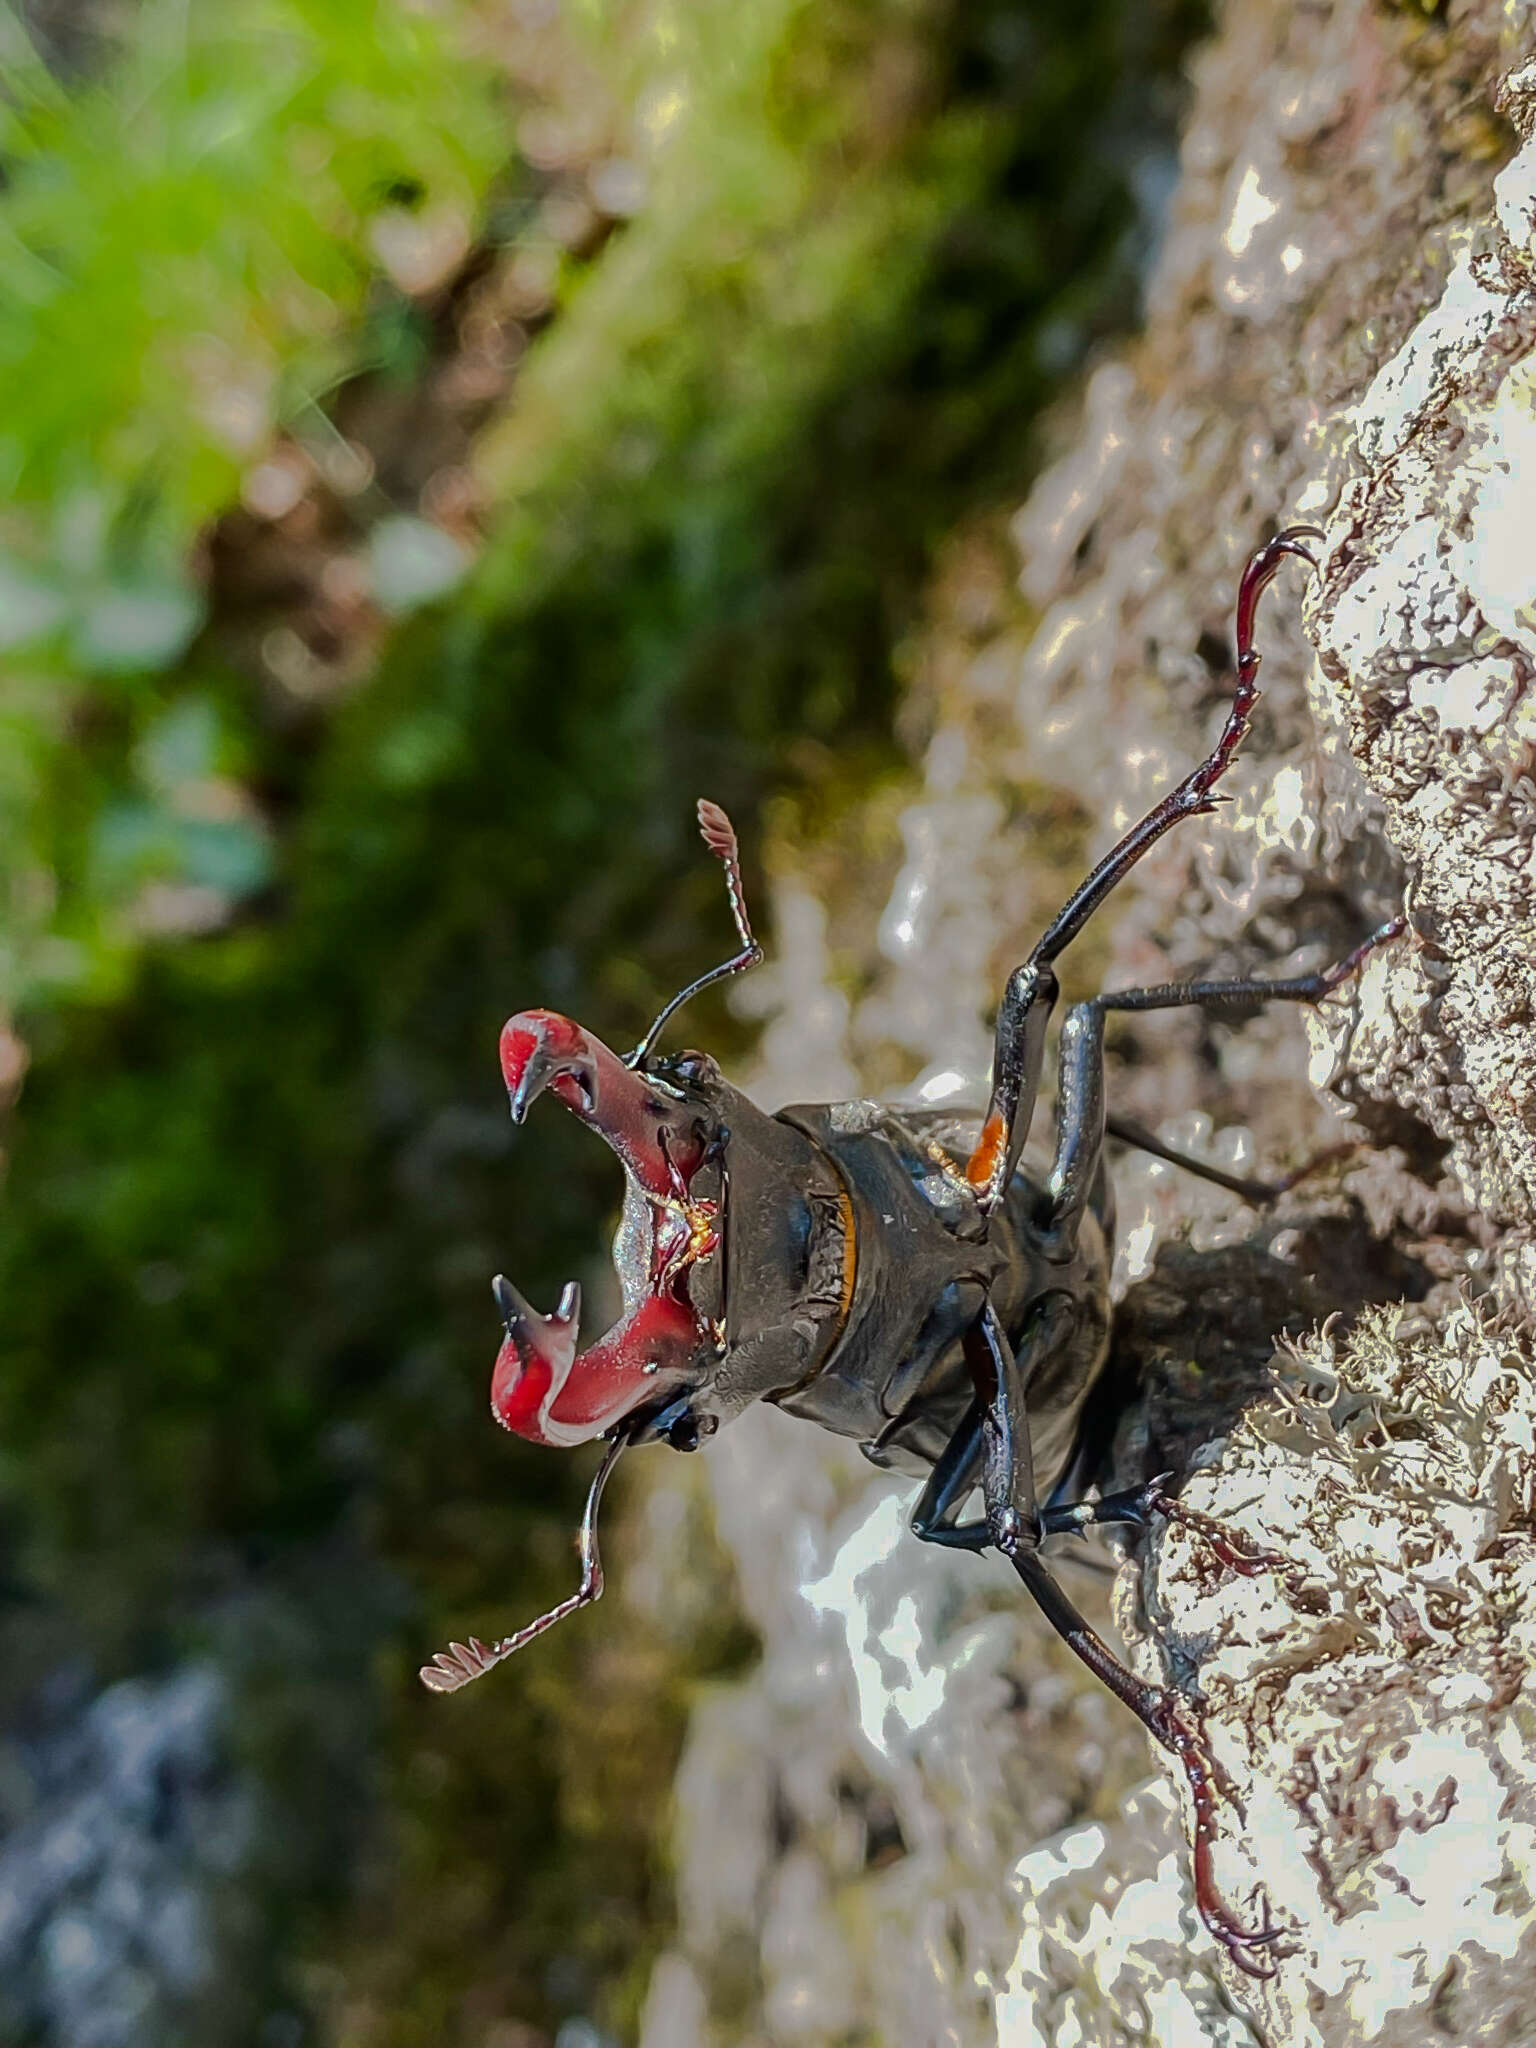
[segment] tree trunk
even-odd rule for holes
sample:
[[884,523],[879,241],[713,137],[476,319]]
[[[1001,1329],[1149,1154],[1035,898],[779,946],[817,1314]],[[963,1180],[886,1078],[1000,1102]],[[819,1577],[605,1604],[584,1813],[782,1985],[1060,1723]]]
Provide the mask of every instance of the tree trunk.
[[[1500,0],[1424,8],[1234,0],[1200,60],[1179,188],[1138,345],[1093,370],[1059,456],[1014,520],[1022,609],[986,531],[956,537],[915,660],[909,727],[922,764],[894,887],[880,857],[890,798],[870,798],[830,850],[784,847],[759,1094],[768,1103],[852,1093],[913,1069],[930,1099],[981,1098],[989,1047],[982,1016],[1081,865],[1200,753],[1229,688],[1231,600],[1245,555],[1281,524],[1322,525],[1319,578],[1285,571],[1260,614],[1263,703],[1220,814],[1170,835],[1069,956],[1069,995],[1192,973],[1285,972],[1337,958],[1402,904],[1411,928],[1314,1016],[1275,1006],[1236,1029],[1191,1012],[1126,1020],[1111,1036],[1111,1104],[1222,1161],[1288,1167],[1349,1135],[1372,1142],[1262,1215],[1155,1162],[1119,1159],[1119,1354],[1146,1385],[1118,1450],[1123,1478],[1173,1465],[1190,1501],[1287,1554],[1293,1569],[1235,1579],[1182,1529],[1160,1530],[1119,1581],[1115,1615],[1142,1673],[1198,1685],[1234,1796],[1222,1806],[1218,1869],[1227,1898],[1249,1913],[1260,1881],[1286,1933],[1266,1983],[1239,1973],[1192,1914],[1177,1791],[1147,1782],[1145,1738],[1026,1612],[1004,1565],[925,1550],[903,1534],[907,1489],[776,1413],[745,1417],[701,1461],[764,1655],[751,1677],[700,1704],[677,1792],[681,1941],[653,1975],[645,2048],[748,2043],[1318,2042],[1527,2039],[1535,1988],[1536,1732],[1521,1693],[1533,1656],[1536,1413],[1527,1318],[1536,1288],[1536,871],[1532,854],[1536,647],[1536,23]],[[1073,1597],[1102,1609],[1102,1590],[1074,1571]],[[878,961],[867,937],[888,888]]]

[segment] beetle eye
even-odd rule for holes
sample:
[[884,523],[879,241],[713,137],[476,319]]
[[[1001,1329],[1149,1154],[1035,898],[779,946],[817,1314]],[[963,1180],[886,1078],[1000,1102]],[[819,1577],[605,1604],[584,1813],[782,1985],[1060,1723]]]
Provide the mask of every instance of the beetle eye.
[[686,1083],[702,1083],[718,1077],[720,1070],[717,1063],[709,1055],[690,1048],[678,1055],[673,1068],[676,1078]]
[[710,1413],[697,1416],[691,1408],[685,1407],[664,1432],[665,1440],[673,1449],[683,1452],[696,1452],[702,1441],[715,1434],[719,1425],[718,1417]]

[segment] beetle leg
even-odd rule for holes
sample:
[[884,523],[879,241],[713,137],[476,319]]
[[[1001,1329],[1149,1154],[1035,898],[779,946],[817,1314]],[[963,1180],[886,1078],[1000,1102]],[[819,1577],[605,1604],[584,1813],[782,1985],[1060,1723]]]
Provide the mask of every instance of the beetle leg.
[[1058,989],[1051,965],[1115,887],[1155,843],[1180,820],[1215,808],[1214,786],[1236,757],[1258,695],[1256,676],[1260,660],[1252,634],[1258,601],[1288,555],[1317,566],[1305,540],[1323,537],[1319,529],[1297,526],[1278,535],[1250,557],[1240,581],[1236,610],[1237,682],[1226,720],[1214,748],[1195,769],[1119,840],[1074,892],[1007,984],[996,1027],[993,1089],[982,1133],[966,1169],[983,1217],[989,1217],[1001,1201],[1025,1141],[1039,1080],[1045,1026]]
[[1026,1386],[1045,1359],[1070,1335],[1073,1318],[1072,1304],[1065,1294],[1047,1294],[1032,1303],[1015,1351],[990,1300],[963,1340],[966,1360],[980,1403],[982,1422],[980,1480],[989,1540],[1007,1555],[1039,1545],[1040,1525],[1035,1493]]
[[[1026,1389],[1045,1359],[1070,1335],[1072,1306],[1064,1294],[1043,1295],[1032,1306],[1015,1352],[990,1302],[964,1338],[965,1357],[976,1389],[976,1399],[935,1465],[913,1511],[911,1527],[922,1540],[974,1551],[996,1546],[1007,1555],[1039,1544],[1041,1520],[1035,1497]],[[977,1484],[982,1489],[985,1517],[962,1524],[954,1519]]]
[[[1107,1120],[1104,1103],[1103,1043],[1105,1015],[1112,1011],[1144,1011],[1195,1006],[1256,1008],[1272,1000],[1316,1004],[1356,973],[1371,953],[1402,934],[1407,919],[1399,913],[1334,965],[1305,975],[1273,980],[1246,978],[1170,983],[1109,993],[1071,1007],[1060,1037],[1056,1153],[1049,1183],[1049,1207],[1043,1230],[1069,1248],[1098,1174]],[[1120,1136],[1258,1202],[1273,1199],[1352,1146],[1332,1147],[1277,1183],[1245,1180],[1189,1160],[1166,1147],[1152,1134],[1117,1120]]]
[[[1048,1620],[1079,1658],[1138,1716],[1155,1740],[1179,1761],[1191,1794],[1194,1814],[1192,1849],[1197,1907],[1205,1923],[1243,1971],[1258,1978],[1274,1974],[1260,1952],[1280,1936],[1266,1919],[1258,1929],[1245,1928],[1217,1891],[1211,1861],[1219,1786],[1217,1770],[1188,1708],[1174,1689],[1146,1684],[1118,1660],[1068,1600],[1036,1551],[1041,1535],[1081,1526],[1084,1510],[1068,1507],[1038,1509],[1035,1504],[1022,1371],[990,1302],[966,1338],[966,1356],[978,1389],[976,1399],[934,1467],[913,1512],[911,1528],[923,1540],[977,1552],[993,1546],[1005,1551]],[[1032,1367],[1070,1331],[1070,1304],[1061,1296],[1045,1296],[1036,1304],[1021,1341],[1021,1358]],[[1132,1495],[1112,1496],[1087,1508],[1089,1519],[1141,1520],[1149,1510],[1166,1511],[1160,1480]],[[979,1481],[986,1506],[986,1518],[965,1523],[954,1520]]]
[[1083,1534],[1092,1526],[1119,1525],[1146,1528],[1155,1514],[1196,1531],[1208,1544],[1222,1565],[1247,1578],[1271,1569],[1294,1569],[1293,1561],[1277,1551],[1253,1549],[1247,1540],[1215,1519],[1185,1505],[1167,1491],[1166,1483],[1171,1475],[1166,1473],[1140,1486],[1088,1500],[1047,1505],[1040,1512],[1042,1535]]
[[1180,1764],[1190,1793],[1193,1811],[1192,1850],[1196,1906],[1207,1928],[1226,1949],[1237,1967],[1255,1978],[1272,1977],[1275,1970],[1261,1952],[1285,1935],[1270,1923],[1266,1904],[1263,1921],[1257,1929],[1246,1928],[1218,1892],[1211,1863],[1219,1795],[1217,1767],[1190,1712],[1174,1689],[1144,1682],[1120,1662],[1064,1594],[1037,1553],[1019,1549],[1011,1558],[1016,1570],[1052,1626],[1084,1664],[1140,1719],[1151,1735]]
[[964,1170],[983,1218],[991,1216],[1010,1180],[1032,1120],[1042,1070],[1047,1027],[1059,992],[1058,980],[1048,963],[1031,958],[1010,974],[1002,997],[995,1032],[992,1090],[981,1134]]
[[1105,1120],[1106,1135],[1238,1195],[1251,1204],[1261,1206],[1275,1200],[1326,1167],[1354,1154],[1362,1141],[1350,1139],[1323,1148],[1298,1167],[1274,1180],[1262,1180],[1236,1175],[1165,1144],[1157,1135],[1133,1120],[1109,1112]]
[[983,1424],[982,1405],[979,1398],[974,1401],[934,1465],[911,1513],[910,1528],[922,1540],[950,1547],[979,1551],[988,1547],[992,1539],[985,1520],[959,1524],[955,1518],[975,1487],[982,1454]]
[[1041,1231],[1052,1253],[1070,1251],[1102,1170],[1102,1148],[1106,1122],[1103,1060],[1104,1010],[1099,1002],[1074,1004],[1065,1018],[1059,1040],[1055,1155],[1047,1187],[1047,1208]]
[[1173,983],[1109,993],[1095,998],[1096,1006],[1106,1011],[1145,1011],[1197,1005],[1254,1009],[1275,1000],[1315,1004],[1349,980],[1376,950],[1400,936],[1406,928],[1406,916],[1399,912],[1332,966],[1308,974],[1281,979],[1242,978]]
[[1227,717],[1213,750],[1188,776],[1124,835],[1077,889],[1033,949],[1032,960],[1053,961],[1080,931],[1097,908],[1153,844],[1183,818],[1211,811],[1219,800],[1210,793],[1236,757],[1258,697],[1256,677],[1260,659],[1252,638],[1258,601],[1287,556],[1295,556],[1316,570],[1316,559],[1303,543],[1306,538],[1324,539],[1321,529],[1299,526],[1282,532],[1251,555],[1240,580],[1236,608],[1237,682]]

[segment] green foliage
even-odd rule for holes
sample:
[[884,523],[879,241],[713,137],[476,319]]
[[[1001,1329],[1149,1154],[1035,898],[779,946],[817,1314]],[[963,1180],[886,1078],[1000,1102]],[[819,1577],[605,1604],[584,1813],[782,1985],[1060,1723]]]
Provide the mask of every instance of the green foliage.
[[368,230],[403,189],[419,204],[451,202],[472,216],[506,146],[486,72],[457,50],[437,11],[382,0],[221,0],[217,7],[142,0],[104,76],[66,94],[19,52],[20,25],[8,19],[8,104],[0,104],[0,150],[9,176],[0,246],[0,375],[15,398],[0,429],[0,487],[11,500],[57,503],[83,489],[119,506],[127,493],[152,492],[158,513],[180,537],[232,496],[241,463],[263,445],[277,416],[353,364],[352,324],[375,276]]
[[[168,690],[244,723],[250,712],[219,673],[177,672],[206,617],[191,558],[200,525],[226,507],[279,421],[302,415],[375,345],[359,324],[379,286],[369,235],[404,191],[416,206],[451,206],[472,222],[507,143],[488,75],[456,46],[468,8],[437,14],[390,0],[221,0],[217,7],[143,0],[99,77],[67,93],[40,63],[13,12],[0,14],[6,93],[0,100],[0,378],[12,399],[0,412],[0,490],[13,509],[0,528],[0,726],[12,742],[0,784],[0,830],[8,850],[9,900],[0,911],[0,1008],[63,989],[114,994],[144,933],[134,911],[146,877],[243,896],[267,880],[266,836],[249,820],[177,816],[177,794],[163,785],[147,800],[126,768],[136,736],[175,711]],[[82,724],[105,745],[79,752]]]

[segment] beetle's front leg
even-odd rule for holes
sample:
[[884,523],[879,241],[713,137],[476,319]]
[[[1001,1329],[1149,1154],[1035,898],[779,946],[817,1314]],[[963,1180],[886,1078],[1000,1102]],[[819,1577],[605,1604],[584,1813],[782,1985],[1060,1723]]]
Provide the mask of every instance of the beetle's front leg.
[[1049,964],[1032,958],[1015,969],[1006,984],[995,1031],[992,1091],[982,1131],[966,1167],[966,1177],[975,1194],[982,1217],[989,1217],[1003,1196],[1029,1129],[1040,1084],[1047,1028],[1059,991],[1058,979]]
[[1212,792],[1238,755],[1258,693],[1256,678],[1260,658],[1253,640],[1258,601],[1287,556],[1317,565],[1305,541],[1324,537],[1318,529],[1298,526],[1275,537],[1251,557],[1240,579],[1236,611],[1237,681],[1227,718],[1211,752],[1119,840],[1072,894],[1009,981],[997,1022],[992,1092],[983,1131],[965,1170],[984,1219],[1000,1204],[1026,1138],[1039,1080],[1044,1029],[1058,990],[1052,966],[1105,899],[1156,842],[1183,819],[1211,811],[1219,800]]
[[[990,1303],[964,1339],[966,1360],[977,1392],[975,1401],[936,1464],[913,1511],[911,1526],[920,1539],[955,1548],[978,1550],[995,1547],[1012,1557],[1020,1548],[1034,1548],[1040,1540],[1041,1520],[1036,1500],[1025,1388],[1046,1360],[1070,1335],[1073,1317],[1066,1296],[1052,1294],[1032,1304],[1016,1352]],[[955,1519],[978,1484],[983,1494],[984,1517],[964,1523]]]

